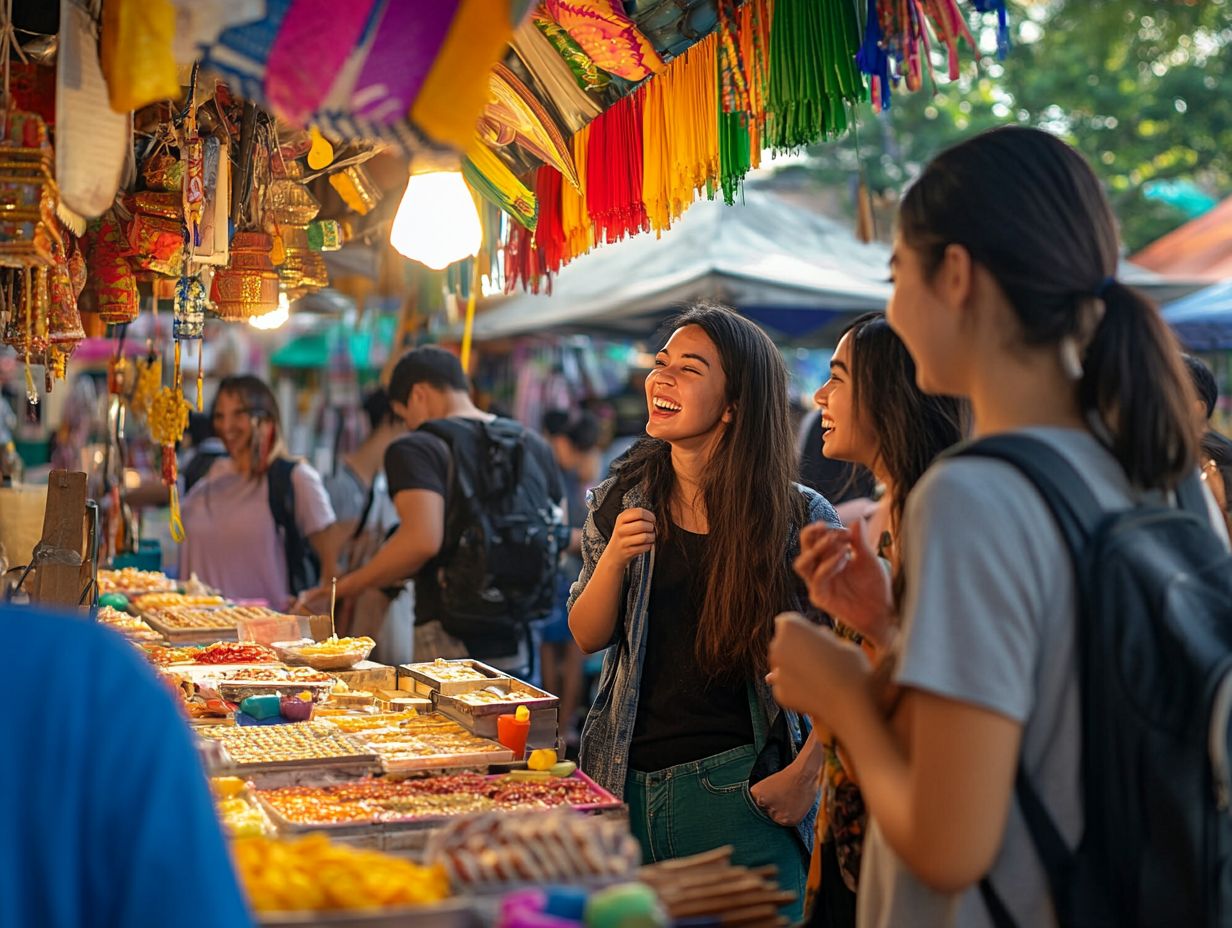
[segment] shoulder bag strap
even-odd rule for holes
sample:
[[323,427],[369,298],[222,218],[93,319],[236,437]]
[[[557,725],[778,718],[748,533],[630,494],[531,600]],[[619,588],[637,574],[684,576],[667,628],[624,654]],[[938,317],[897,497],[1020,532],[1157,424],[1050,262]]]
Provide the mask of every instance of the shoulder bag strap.
[[[1041,440],[1019,434],[992,437],[957,448],[947,457],[985,457],[1004,461],[1019,470],[1036,488],[1054,517],[1069,550],[1076,570],[1080,569],[1087,542],[1105,514],[1085,480],[1063,455]],[[1015,794],[1048,880],[1055,904],[1065,897],[1075,859],[1020,762],[1016,777]],[[995,928],[1016,928],[1015,922],[987,876],[980,881],[979,888]]]

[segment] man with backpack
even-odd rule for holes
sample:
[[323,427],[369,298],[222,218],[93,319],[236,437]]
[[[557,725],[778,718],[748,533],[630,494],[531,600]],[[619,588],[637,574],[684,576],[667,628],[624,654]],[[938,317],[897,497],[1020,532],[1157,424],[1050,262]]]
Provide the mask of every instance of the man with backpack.
[[[533,664],[530,624],[547,616],[554,603],[555,571],[568,540],[563,515],[564,484],[550,447],[540,437],[511,420],[483,413],[471,401],[469,381],[457,357],[437,347],[421,347],[408,352],[396,365],[389,384],[390,403],[411,432],[391,444],[385,455],[385,473],[401,524],[369,562],[338,580],[338,598],[414,578],[416,597],[415,658],[422,661],[442,657],[473,657],[520,676],[527,675]],[[302,598],[302,605],[319,608],[328,603],[327,585]]]

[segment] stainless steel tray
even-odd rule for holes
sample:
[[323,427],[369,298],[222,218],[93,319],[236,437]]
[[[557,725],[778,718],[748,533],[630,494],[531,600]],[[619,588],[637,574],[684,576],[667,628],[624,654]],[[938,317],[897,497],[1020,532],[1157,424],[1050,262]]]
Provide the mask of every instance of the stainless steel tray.
[[518,706],[525,706],[531,711],[557,709],[560,698],[513,678],[507,678],[500,683],[513,692],[525,694],[525,698],[520,698],[515,701],[507,701],[477,705],[466,702],[461,697],[469,693],[485,689],[493,683],[475,681],[450,694],[440,693],[437,698],[437,708],[442,711],[449,708],[462,715],[475,719],[491,716],[505,715],[515,712]]
[[433,661],[402,665],[398,667],[399,674],[411,678],[416,684],[416,691],[422,695],[449,694],[456,692],[465,692],[470,687],[477,685],[481,688],[495,681],[511,679],[505,673],[473,659],[449,660],[450,665],[465,665],[484,675],[485,680],[445,681],[437,679],[432,673]]

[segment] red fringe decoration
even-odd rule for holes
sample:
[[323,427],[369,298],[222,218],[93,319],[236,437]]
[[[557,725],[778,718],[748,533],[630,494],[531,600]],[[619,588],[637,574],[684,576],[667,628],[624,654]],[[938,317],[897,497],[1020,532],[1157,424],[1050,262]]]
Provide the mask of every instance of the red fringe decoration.
[[561,210],[561,196],[564,179],[560,171],[553,167],[543,166],[537,171],[536,194],[539,206],[539,214],[535,234],[535,244],[542,256],[542,263],[549,273],[557,273],[566,259],[567,245]]
[[639,90],[623,98],[591,123],[588,143],[586,184],[588,209],[595,228],[597,241],[611,243],[649,229],[649,223],[643,200],[643,150],[642,127],[643,91]]

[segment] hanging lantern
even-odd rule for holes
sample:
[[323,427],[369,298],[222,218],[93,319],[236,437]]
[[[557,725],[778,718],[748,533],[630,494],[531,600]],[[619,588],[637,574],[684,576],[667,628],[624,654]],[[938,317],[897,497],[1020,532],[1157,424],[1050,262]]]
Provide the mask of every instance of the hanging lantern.
[[227,266],[219,269],[215,275],[210,298],[215,305],[217,314],[225,320],[242,321],[254,315],[260,315],[275,308],[278,304],[279,276],[270,261],[272,242],[271,236],[262,232],[236,232],[231,243],[231,260]]
[[10,267],[48,266],[54,263],[56,246],[62,247],[56,217],[58,198],[53,177],[52,161],[53,155],[45,122],[38,114],[8,110],[0,124],[0,201],[5,205],[0,221],[0,265]]
[[136,277],[127,256],[129,244],[113,211],[105,214],[99,226],[88,235],[85,251],[88,286],[93,290],[97,304],[97,313],[102,323],[112,325],[129,323],[137,318],[139,307]]

